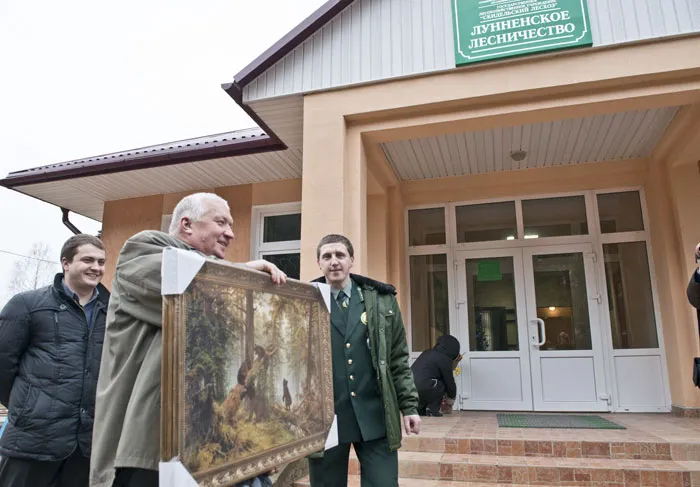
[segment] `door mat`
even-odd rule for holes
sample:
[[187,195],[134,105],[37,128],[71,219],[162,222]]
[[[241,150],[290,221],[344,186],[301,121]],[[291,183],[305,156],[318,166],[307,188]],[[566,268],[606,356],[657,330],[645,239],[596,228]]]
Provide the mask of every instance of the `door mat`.
[[516,428],[552,428],[575,429],[626,429],[625,427],[596,415],[575,415],[553,414],[521,414],[499,413],[497,416],[499,427]]

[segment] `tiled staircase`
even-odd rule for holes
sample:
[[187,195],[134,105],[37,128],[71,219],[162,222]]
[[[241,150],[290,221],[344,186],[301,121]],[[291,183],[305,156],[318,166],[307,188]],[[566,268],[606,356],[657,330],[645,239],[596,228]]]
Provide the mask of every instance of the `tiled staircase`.
[[[497,428],[494,413],[457,413],[449,418],[428,418],[422,435],[405,438],[399,454],[400,487],[462,487],[527,486],[656,487],[700,487],[700,420],[670,418],[666,415],[649,415],[607,416],[615,421],[626,424],[628,430],[546,430]],[[349,487],[359,486],[359,464],[355,457],[351,455]],[[295,484],[300,487],[309,485],[306,479]]]

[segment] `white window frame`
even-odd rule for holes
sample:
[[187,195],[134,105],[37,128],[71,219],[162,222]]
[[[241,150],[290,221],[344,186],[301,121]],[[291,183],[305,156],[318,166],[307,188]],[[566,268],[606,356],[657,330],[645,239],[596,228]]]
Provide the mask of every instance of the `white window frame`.
[[250,254],[251,260],[261,259],[270,254],[281,254],[300,253],[301,249],[301,240],[273,242],[263,242],[264,230],[264,221],[266,217],[294,214],[301,214],[301,202],[288,203],[254,206],[252,209]]

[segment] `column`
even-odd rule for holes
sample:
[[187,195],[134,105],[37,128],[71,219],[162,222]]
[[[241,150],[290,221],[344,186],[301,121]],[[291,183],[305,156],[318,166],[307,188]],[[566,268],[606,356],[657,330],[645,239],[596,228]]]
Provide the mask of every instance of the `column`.
[[355,261],[353,272],[361,274],[367,272],[366,250],[367,246],[366,217],[366,158],[359,131],[346,128],[344,118],[334,110],[332,104],[326,103],[324,94],[305,96],[304,112],[302,199],[301,274],[302,281],[318,277],[316,250],[319,240],[328,233],[340,233],[349,238],[353,244],[355,252]]

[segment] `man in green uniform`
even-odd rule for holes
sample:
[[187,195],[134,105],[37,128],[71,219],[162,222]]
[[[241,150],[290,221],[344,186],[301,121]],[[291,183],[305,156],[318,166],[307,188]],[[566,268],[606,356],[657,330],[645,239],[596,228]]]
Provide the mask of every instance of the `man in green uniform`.
[[401,445],[402,429],[407,434],[420,432],[421,420],[417,413],[418,397],[408,362],[408,346],[394,287],[362,276],[350,274],[354,259],[354,251],[351,242],[343,235],[328,235],[319,242],[317,249],[318,264],[324,276],[316,282],[327,282],[331,287],[331,332],[335,412],[337,416],[339,445],[324,452],[323,458],[309,459],[311,487],[346,487],[347,482],[349,449],[352,443],[360,462],[362,487],[398,487],[398,459],[397,450]]

